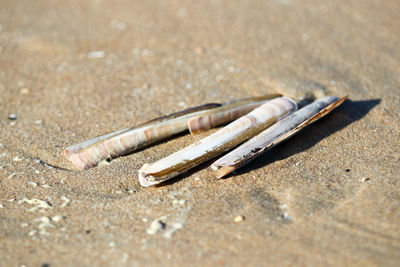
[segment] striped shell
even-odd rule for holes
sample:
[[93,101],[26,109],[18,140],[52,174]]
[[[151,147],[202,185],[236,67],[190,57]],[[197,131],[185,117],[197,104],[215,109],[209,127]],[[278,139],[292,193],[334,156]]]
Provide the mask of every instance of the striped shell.
[[264,152],[290,137],[308,125],[324,116],[342,103],[347,97],[340,99],[330,96],[317,100],[285,118],[243,144],[215,162],[211,166],[212,170],[214,170],[217,178],[223,177],[240,167],[246,164]]
[[[196,134],[209,129],[214,128],[218,126],[232,121],[248,113],[262,104],[265,103],[265,97],[255,97],[253,98],[245,99],[241,101],[236,101],[229,104],[230,108],[228,109],[219,108],[218,110],[211,110],[200,115],[192,118],[188,120],[188,126],[191,134]],[[279,94],[274,94],[269,98],[279,97]]]
[[267,102],[246,115],[241,117],[220,130],[209,136],[150,165],[146,163],[139,171],[139,180],[142,186],[146,187],[160,183],[178,175],[238,145],[259,133],[282,118],[298,109],[296,103],[291,99],[284,97],[280,97]]
[[219,114],[225,114],[226,119],[220,121],[223,123],[236,118],[232,113],[232,109],[241,114],[247,112],[264,103],[268,100],[279,96],[277,93],[264,96],[240,100],[223,105],[219,104],[208,104],[185,110],[163,117],[152,120],[138,126],[117,131],[101,136],[92,139],[66,148],[64,152],[66,156],[74,165],[78,169],[83,169],[97,166],[100,161],[107,159],[112,159],[129,153],[161,140],[165,139],[188,129],[188,122],[191,118],[198,117],[202,115],[213,116],[214,113]]

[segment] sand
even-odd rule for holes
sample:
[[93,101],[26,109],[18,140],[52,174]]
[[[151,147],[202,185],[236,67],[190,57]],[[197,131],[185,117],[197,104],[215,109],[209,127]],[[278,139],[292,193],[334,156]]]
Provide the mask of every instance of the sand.
[[[400,262],[400,155],[399,150],[400,120],[400,2],[395,0],[344,1],[301,0],[237,1],[58,1],[3,1],[0,7],[0,266],[174,266],[313,265],[398,266]],[[151,188],[140,188],[136,172],[144,163],[153,162],[214,132],[210,131],[196,136],[186,134],[86,171],[72,171],[72,166],[63,155],[63,149],[69,145],[115,130],[135,125],[150,119],[196,105],[278,92],[299,100],[307,94],[343,96],[349,94],[351,98],[334,112],[226,179],[216,181],[207,163],[163,186]]]

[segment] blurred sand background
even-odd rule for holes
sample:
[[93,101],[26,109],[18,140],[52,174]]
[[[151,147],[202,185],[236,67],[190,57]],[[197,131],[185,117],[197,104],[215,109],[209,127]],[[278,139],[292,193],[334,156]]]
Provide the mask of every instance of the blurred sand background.
[[[319,265],[400,266],[400,160],[399,147],[400,119],[400,2],[396,0],[349,0],[326,1],[319,0],[213,1],[117,1],[96,0],[14,1],[0,0],[0,266],[110,266],[189,265],[210,266]],[[137,170],[146,162],[153,162],[207,135],[212,131],[193,137],[187,134],[87,171],[67,171],[73,167],[63,155],[63,148],[101,134],[135,125],[150,119],[196,105],[265,94],[269,92],[279,92],[300,100],[309,92],[316,96],[349,94],[351,99],[329,115],[227,179],[216,181],[205,164],[165,186],[143,189],[137,181]],[[165,230],[150,227],[154,220],[163,221]],[[236,216],[244,216],[244,220],[235,223]],[[9,114],[16,114],[17,120],[9,120]]]

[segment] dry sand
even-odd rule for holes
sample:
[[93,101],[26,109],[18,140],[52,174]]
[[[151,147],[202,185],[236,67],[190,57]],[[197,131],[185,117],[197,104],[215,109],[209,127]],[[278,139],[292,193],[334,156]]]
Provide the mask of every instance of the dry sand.
[[[400,115],[400,3],[396,0],[325,1],[321,0],[216,1],[81,1],[13,1],[1,0],[0,8],[0,266],[64,266],[233,265],[369,265],[400,266],[400,156],[399,151]],[[350,99],[334,112],[227,179],[215,180],[206,164],[164,186],[144,189],[137,182],[137,170],[146,162],[153,162],[209,134],[192,137],[187,134],[87,171],[67,171],[73,167],[62,154],[64,147],[104,133],[134,125],[184,108],[204,103],[224,101],[267,93],[278,92],[300,99],[307,93],[341,96],[349,93]],[[9,120],[9,114],[16,114],[17,120]]]

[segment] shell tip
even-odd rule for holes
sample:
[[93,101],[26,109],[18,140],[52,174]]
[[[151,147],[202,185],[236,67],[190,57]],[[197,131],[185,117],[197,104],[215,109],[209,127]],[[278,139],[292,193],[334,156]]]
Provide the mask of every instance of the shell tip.
[[198,126],[197,128],[196,126],[198,119],[198,117],[193,118],[189,119],[187,125],[188,123],[188,128],[191,135],[195,135],[201,132],[201,130]]
[[73,153],[74,155],[75,151],[73,147],[74,146],[70,146],[64,149],[64,154],[68,159]]
[[299,108],[297,103],[292,99],[288,97],[282,96],[281,98],[286,100],[292,104],[293,106],[293,110],[295,111],[299,109],[297,108]]
[[138,177],[139,182],[142,187],[149,187],[153,185],[159,184],[160,182],[160,181],[153,180],[155,181],[151,181],[147,178],[152,177],[151,175],[145,172],[145,169],[150,166],[149,164],[145,163],[138,172],[139,172]]
[[[236,169],[234,166],[223,166],[225,167],[221,167],[217,169],[214,169],[216,178],[219,179],[223,178],[224,177],[232,172]],[[214,168],[216,168],[215,166]]]
[[67,147],[64,151],[64,153],[67,159],[72,163],[76,170],[82,170],[88,167],[82,162],[82,160],[78,157],[80,156],[73,151],[72,151],[68,148]]

